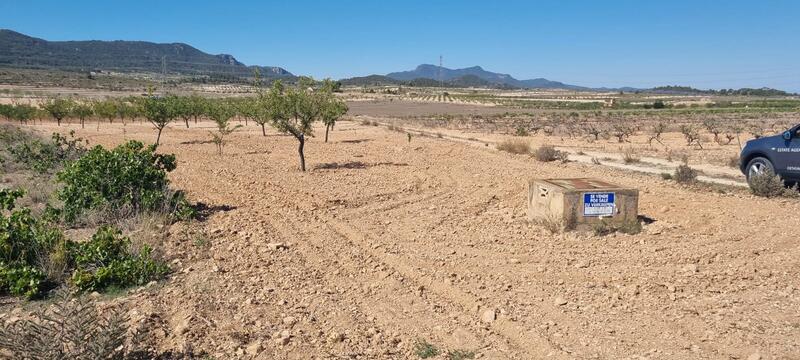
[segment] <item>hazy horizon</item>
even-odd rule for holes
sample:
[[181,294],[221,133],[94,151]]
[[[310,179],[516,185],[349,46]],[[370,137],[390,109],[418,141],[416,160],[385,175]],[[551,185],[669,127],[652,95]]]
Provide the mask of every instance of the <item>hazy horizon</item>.
[[703,89],[768,87],[800,93],[800,73],[795,64],[800,55],[794,36],[800,32],[800,23],[791,18],[800,11],[800,3],[789,1],[758,2],[733,1],[722,4],[676,1],[668,3],[555,1],[531,3],[512,0],[501,5],[470,1],[430,3],[415,1],[393,4],[350,1],[333,3],[309,1],[286,3],[241,2],[184,4],[147,1],[132,3],[110,3],[98,1],[76,1],[64,4],[53,0],[0,3],[0,27],[48,40],[137,40],[163,43],[182,42],[212,54],[228,53],[247,65],[281,66],[292,73],[337,79],[415,69],[418,64],[437,64],[441,54],[446,68],[481,67],[489,71],[509,74],[518,79],[543,78],[586,87],[650,87],[666,85],[684,85]]

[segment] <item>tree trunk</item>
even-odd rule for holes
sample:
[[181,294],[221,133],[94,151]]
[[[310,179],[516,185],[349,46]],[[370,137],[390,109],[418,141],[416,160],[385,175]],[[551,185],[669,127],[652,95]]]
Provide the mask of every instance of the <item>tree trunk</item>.
[[300,158],[300,161],[301,171],[305,172],[306,171],[304,155],[304,143],[305,139],[303,134],[302,134],[298,137],[299,145],[298,150]]
[[261,125],[262,129],[262,135],[265,136],[266,136],[265,128],[265,124],[262,123]]
[[185,125],[188,130],[189,127],[189,123],[188,118],[184,118],[185,122]]
[[160,142],[160,138],[163,128],[158,128],[158,131],[156,143],[155,142],[156,147],[158,146]]
[[85,127],[85,122],[83,118],[81,118],[81,126],[83,130]]
[[61,119],[57,118],[56,117],[57,122],[57,126],[60,126],[61,124]]
[[326,125],[325,138],[325,143],[329,142],[328,141],[328,137],[330,126],[331,125]]

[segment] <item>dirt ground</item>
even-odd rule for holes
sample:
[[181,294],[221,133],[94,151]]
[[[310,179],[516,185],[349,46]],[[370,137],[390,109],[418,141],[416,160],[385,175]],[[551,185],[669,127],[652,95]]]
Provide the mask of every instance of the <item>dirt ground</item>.
[[382,116],[406,116],[440,114],[492,114],[508,112],[523,112],[525,109],[517,109],[509,107],[498,106],[471,105],[446,103],[440,102],[429,102],[413,101],[382,97],[377,97],[374,99],[356,101],[349,101],[348,105],[350,109],[349,114],[353,115]]
[[[208,140],[209,122],[187,129],[177,125],[164,130],[160,151],[177,154],[179,168],[169,175],[175,187],[186,190],[191,200],[208,204],[214,213],[204,222],[173,225],[162,248],[174,271],[168,280],[106,301],[127,304],[134,321],[151,324],[157,329],[152,336],[163,350],[191,346],[219,358],[298,359],[414,359],[414,342],[421,338],[444,350],[465,350],[487,359],[639,359],[800,359],[800,250],[796,231],[800,218],[800,201],[756,198],[743,191],[724,194],[663,181],[657,177],[579,163],[539,163],[527,157],[433,137],[414,137],[409,143],[405,134],[345,121],[332,132],[329,144],[316,137],[305,146],[309,172],[299,172],[295,139],[272,132],[265,138],[254,125],[234,133],[222,156]],[[639,234],[599,236],[577,232],[554,235],[525,219],[527,179],[534,178],[594,177],[641,189],[640,214],[655,220]],[[44,132],[73,129],[94,144],[113,145],[130,138],[153,142],[155,131],[139,123],[81,130],[76,127],[34,126]]]

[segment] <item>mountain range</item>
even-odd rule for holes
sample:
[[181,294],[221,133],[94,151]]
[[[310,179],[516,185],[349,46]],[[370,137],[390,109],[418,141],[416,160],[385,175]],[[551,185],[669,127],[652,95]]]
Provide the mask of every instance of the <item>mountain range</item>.
[[[163,68],[170,74],[216,77],[223,81],[252,77],[256,69],[266,80],[280,78],[292,80],[296,77],[284,68],[273,66],[259,66],[243,64],[230,54],[209,54],[184,43],[157,43],[141,41],[100,41],[96,40],[80,41],[49,41],[5,29],[0,29],[0,68],[15,68],[78,71],[107,71],[161,73]],[[344,85],[402,85],[435,87],[441,85],[456,87],[530,88],[632,92],[643,90],[663,93],[751,95],[768,96],[788,94],[782,91],[767,88],[755,89],[700,90],[682,86],[667,86],[650,89],[622,88],[589,88],[541,78],[519,80],[507,74],[488,71],[479,66],[456,69],[451,69],[430,64],[423,64],[410,71],[393,72],[385,75],[372,75],[339,80]]]
[[498,73],[488,71],[479,66],[475,66],[461,69],[451,69],[429,64],[418,65],[414,70],[390,73],[385,76],[394,80],[405,81],[410,81],[418,79],[429,79],[438,80],[448,83],[473,83],[477,86],[484,85],[503,87],[524,88],[542,88],[555,89],[588,90],[588,88],[574,85],[565,84],[561,82],[540,78],[524,80],[518,80],[508,74]]
[[29,36],[10,30],[0,29],[0,66],[4,67],[82,71],[92,71],[101,70],[127,72],[143,72],[160,73],[162,69],[162,60],[167,72],[189,75],[251,76],[257,68],[265,78],[275,78],[294,77],[291,73],[281,67],[269,66],[248,66],[238,61],[233,55],[223,54],[214,55],[206,53],[184,43],[156,43],[140,41],[49,41]]

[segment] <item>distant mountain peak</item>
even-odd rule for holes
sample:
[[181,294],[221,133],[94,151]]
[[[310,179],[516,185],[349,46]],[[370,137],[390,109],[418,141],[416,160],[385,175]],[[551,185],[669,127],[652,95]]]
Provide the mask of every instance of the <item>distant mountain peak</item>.
[[386,77],[400,81],[410,81],[424,79],[445,81],[450,83],[459,84],[467,83],[477,85],[479,79],[484,85],[495,86],[525,88],[554,88],[576,90],[586,89],[585,88],[540,78],[528,80],[518,80],[508,74],[498,73],[488,71],[478,65],[470,67],[458,69],[451,69],[430,64],[422,64],[410,71],[395,72],[387,74]]

